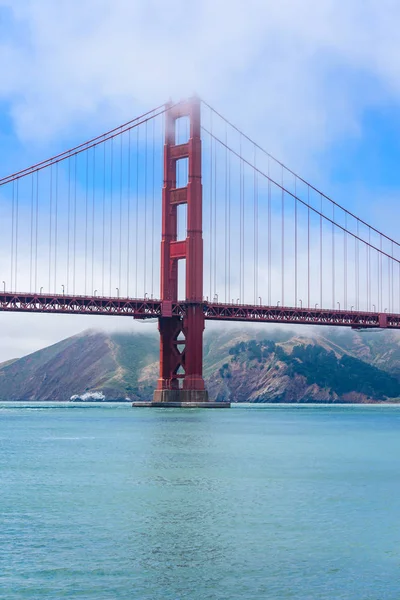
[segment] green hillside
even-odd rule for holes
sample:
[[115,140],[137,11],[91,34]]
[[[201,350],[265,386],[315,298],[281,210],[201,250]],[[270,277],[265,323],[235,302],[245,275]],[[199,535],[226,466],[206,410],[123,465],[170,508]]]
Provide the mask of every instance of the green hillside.
[[[365,334],[332,328],[309,329],[303,327],[301,336],[287,328],[266,327],[260,328],[212,328],[206,332],[204,343],[204,377],[211,397],[222,400],[264,402],[366,402],[396,399],[400,396],[400,338],[397,332],[369,333]],[[159,339],[157,334],[117,333],[109,334],[93,331],[87,331],[25,357],[0,364],[0,400],[46,400],[59,401],[95,393],[108,400],[147,400],[151,398],[158,376]]]

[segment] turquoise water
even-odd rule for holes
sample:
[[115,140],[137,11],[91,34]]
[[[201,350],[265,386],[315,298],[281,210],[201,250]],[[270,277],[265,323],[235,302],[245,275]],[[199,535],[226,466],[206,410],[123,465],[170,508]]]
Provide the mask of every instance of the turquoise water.
[[62,598],[107,600],[304,599],[399,600],[400,591],[400,407],[374,406],[269,406],[237,407],[227,410],[132,409],[129,405],[27,405],[2,403],[0,407],[0,598],[5,600]]

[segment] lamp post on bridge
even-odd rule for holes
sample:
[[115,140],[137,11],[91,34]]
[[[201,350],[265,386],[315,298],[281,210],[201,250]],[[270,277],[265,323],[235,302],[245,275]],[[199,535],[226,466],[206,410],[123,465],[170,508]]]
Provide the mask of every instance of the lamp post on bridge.
[[97,289],[95,289],[94,292],[94,297],[96,297]]
[[41,287],[40,288],[40,295],[41,295],[43,290],[43,286]]
[[341,310],[340,306],[340,302],[337,302],[339,312]]
[[5,294],[6,288],[6,282],[4,281],[2,281],[3,285],[3,290]]
[[62,292],[64,296],[65,294],[65,287],[63,283],[61,286],[62,288]]
[[117,287],[116,286],[117,296],[119,299],[119,288]]
[[302,299],[299,299],[300,305],[301,310],[302,308]]

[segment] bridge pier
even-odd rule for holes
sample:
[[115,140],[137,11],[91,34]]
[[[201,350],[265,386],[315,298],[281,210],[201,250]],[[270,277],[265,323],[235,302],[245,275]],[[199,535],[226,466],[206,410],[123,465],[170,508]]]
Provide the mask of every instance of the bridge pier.
[[209,400],[208,393],[206,390],[187,390],[179,389],[177,390],[155,390],[152,402],[133,402],[131,406],[138,407],[178,408],[230,408],[230,402],[213,402]]

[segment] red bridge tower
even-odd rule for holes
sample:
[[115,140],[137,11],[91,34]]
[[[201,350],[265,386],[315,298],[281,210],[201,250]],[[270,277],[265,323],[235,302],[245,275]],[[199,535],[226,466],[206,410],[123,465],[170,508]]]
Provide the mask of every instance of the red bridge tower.
[[[204,320],[203,307],[203,254],[202,221],[201,137],[200,126],[200,103],[196,98],[188,102],[169,109],[166,113],[165,144],[164,149],[164,181],[162,201],[161,281],[162,315],[159,319],[160,343],[160,373],[157,388],[154,394],[154,402],[191,403],[202,404],[208,402],[208,394],[205,388],[202,372],[202,359]],[[178,260],[186,260],[186,295],[187,311],[183,318],[173,315],[173,304],[178,301]],[[187,204],[187,237],[183,240],[177,240],[177,207],[182,204]],[[186,143],[176,144],[176,120],[182,117],[188,117],[190,121],[190,137]],[[177,188],[177,162],[182,159],[188,159],[188,181],[185,187]]]

